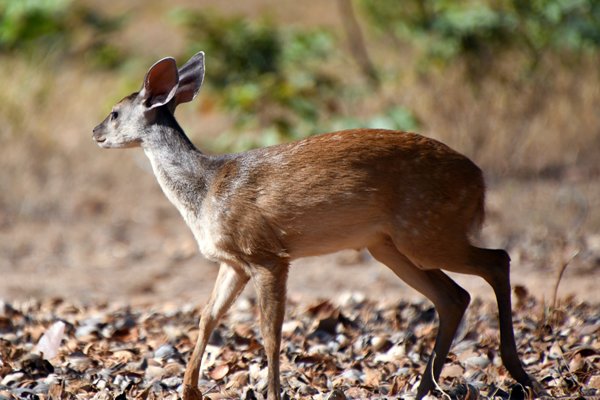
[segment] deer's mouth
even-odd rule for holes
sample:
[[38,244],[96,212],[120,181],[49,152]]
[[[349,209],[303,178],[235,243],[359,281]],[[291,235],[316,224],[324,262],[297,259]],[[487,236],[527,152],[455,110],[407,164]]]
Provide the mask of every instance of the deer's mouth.
[[106,149],[119,149],[126,148],[141,147],[141,140],[134,140],[128,141],[116,142],[109,140],[105,137],[95,138],[94,139],[99,146]]
[[99,147],[104,148],[109,148],[113,147],[110,141],[108,141],[106,137],[94,137],[94,141],[96,142]]

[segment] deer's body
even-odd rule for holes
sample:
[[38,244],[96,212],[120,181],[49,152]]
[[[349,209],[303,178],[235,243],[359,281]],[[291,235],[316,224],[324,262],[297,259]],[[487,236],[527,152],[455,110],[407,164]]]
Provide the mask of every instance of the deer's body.
[[[351,248],[367,248],[385,236],[393,237],[395,242],[404,246],[423,267],[439,267],[428,259],[435,248],[444,256],[454,256],[449,252],[463,247],[470,229],[478,226],[483,218],[484,185],[481,171],[468,159],[439,142],[416,134],[384,130],[358,129],[316,136],[300,141],[223,156],[206,155],[191,147],[180,146],[185,154],[172,153],[163,155],[160,147],[144,146],[163,191],[180,212],[194,234],[203,255],[211,260],[233,262],[243,265],[250,263],[269,264],[275,259],[287,260],[324,254]],[[186,143],[185,137],[170,132],[171,140]],[[181,170],[182,160],[190,165],[184,174]],[[439,243],[440,231],[448,234],[443,243]],[[277,171],[277,179],[273,179],[272,171]]]
[[366,249],[408,284],[428,297],[435,305],[440,318],[440,326],[434,349],[416,397],[422,398],[433,386],[433,380],[438,378],[458,325],[469,302],[469,295],[440,269],[482,276],[493,287],[498,301],[500,323],[502,360],[512,376],[523,385],[538,386],[524,371],[519,360],[514,339],[510,299],[509,258],[505,251],[476,248],[469,243],[469,234],[483,222],[485,187],[480,169],[466,157],[439,142],[416,134],[385,130],[361,129],[324,134],[299,141],[236,154],[215,156],[203,154],[191,143],[175,120],[173,113],[177,104],[192,100],[199,90],[203,75],[203,53],[199,53],[178,71],[172,59],[164,59],[156,63],[147,74],[141,91],[123,99],[94,131],[94,138],[103,148],[142,146],[165,194],[180,212],[193,233],[204,256],[221,264],[215,288],[201,316],[199,337],[184,376],[184,399],[191,400],[202,398],[197,386],[201,359],[209,337],[217,322],[250,280],[255,284],[261,316],[261,325],[269,369],[268,399],[279,399],[279,355],[288,269],[292,259],[329,253],[348,248]]

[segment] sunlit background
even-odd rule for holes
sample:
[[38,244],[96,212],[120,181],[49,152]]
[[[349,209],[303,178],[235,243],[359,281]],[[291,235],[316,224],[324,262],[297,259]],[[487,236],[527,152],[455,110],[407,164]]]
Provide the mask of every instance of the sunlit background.
[[[480,239],[486,246],[507,248],[513,258],[513,281],[540,297],[552,298],[560,270],[564,270],[558,294],[600,300],[595,282],[600,275],[600,161],[600,5],[597,1],[449,0],[356,0],[136,1],[0,0],[0,298],[63,297],[85,301],[104,300],[196,302],[205,299],[216,274],[214,266],[202,259],[186,226],[160,191],[142,151],[109,151],[98,148],[91,139],[91,130],[118,100],[139,88],[146,69],[159,58],[172,55],[181,64],[200,49],[206,52],[206,83],[197,100],[179,108],[177,118],[195,144],[207,152],[241,151],[329,131],[357,127],[374,127],[415,131],[441,140],[473,159],[485,171],[489,189],[487,223]],[[290,296],[327,296],[342,290],[359,290],[384,296],[413,295],[394,276],[363,253],[346,252],[329,257],[298,262],[290,286]],[[485,297],[479,281],[465,282]]]

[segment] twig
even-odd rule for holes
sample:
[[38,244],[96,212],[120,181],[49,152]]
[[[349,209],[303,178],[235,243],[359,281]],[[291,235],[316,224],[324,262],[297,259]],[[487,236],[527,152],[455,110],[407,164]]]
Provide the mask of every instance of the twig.
[[443,396],[449,400],[451,400],[451,396],[444,391],[439,385],[435,378],[433,373],[436,356],[435,350],[434,352],[433,350],[431,357],[432,362],[431,363],[431,370],[430,370],[432,382],[434,383],[435,388],[441,392]]
[[572,256],[564,263],[563,264],[559,271],[559,273],[555,284],[553,294],[552,309],[553,313],[556,309],[557,305],[558,289],[560,282],[567,267],[575,257],[579,254],[579,250],[576,250]]

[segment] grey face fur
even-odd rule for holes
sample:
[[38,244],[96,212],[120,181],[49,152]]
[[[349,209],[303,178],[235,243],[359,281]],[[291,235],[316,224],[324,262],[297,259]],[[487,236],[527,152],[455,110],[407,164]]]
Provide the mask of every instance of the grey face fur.
[[143,140],[144,134],[144,127],[149,125],[148,117],[144,111],[138,93],[135,93],[122,100],[114,106],[110,114],[97,126],[93,129],[93,138],[101,148],[123,148],[140,146]]
[[151,131],[150,127],[156,122],[160,107],[163,107],[172,114],[178,104],[190,101],[195,98],[202,84],[204,75],[204,52],[199,52],[178,70],[174,59],[169,57],[158,61],[150,68],[146,75],[141,90],[126,97],[114,106],[111,112],[93,131],[93,138],[102,148],[118,148],[137,147],[143,145]]

